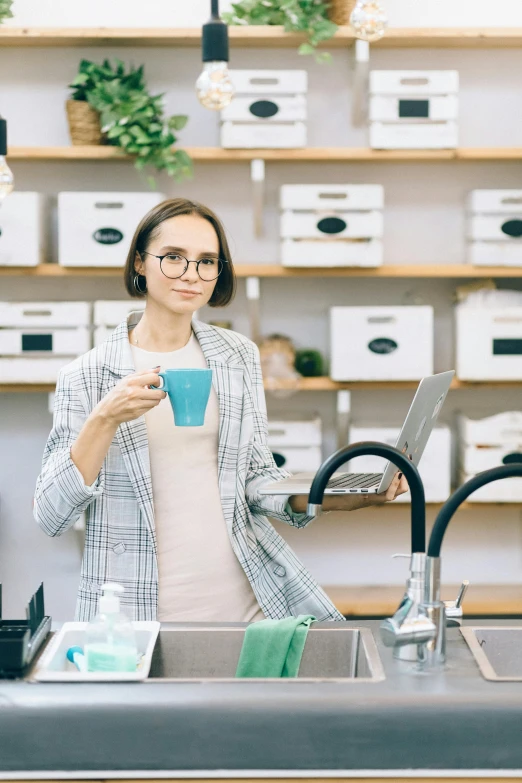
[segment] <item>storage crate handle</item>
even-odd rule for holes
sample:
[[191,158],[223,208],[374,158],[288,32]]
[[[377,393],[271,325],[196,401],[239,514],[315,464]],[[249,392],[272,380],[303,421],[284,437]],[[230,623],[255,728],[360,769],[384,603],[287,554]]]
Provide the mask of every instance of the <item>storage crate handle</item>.
[[280,80],[276,77],[254,77],[249,80],[250,84],[255,85],[277,85]]
[[123,202],[95,202],[94,206],[97,209],[120,209],[124,207]]
[[429,79],[425,77],[405,77],[400,79],[400,84],[407,86],[417,86],[429,84]]
[[522,204],[522,195],[518,196],[512,196],[501,199],[501,203],[507,205],[518,205]]
[[269,428],[267,433],[271,436],[274,436],[285,435],[286,431],[283,429],[277,429]]
[[393,323],[397,320],[394,316],[369,316],[367,319],[368,323],[376,324]]
[[342,193],[340,192],[334,193],[330,193],[322,192],[317,195],[321,199],[334,199],[343,200],[348,198],[350,196],[346,193]]
[[48,317],[52,315],[52,311],[48,310],[24,310],[22,314],[25,316],[32,316],[43,317],[47,316]]

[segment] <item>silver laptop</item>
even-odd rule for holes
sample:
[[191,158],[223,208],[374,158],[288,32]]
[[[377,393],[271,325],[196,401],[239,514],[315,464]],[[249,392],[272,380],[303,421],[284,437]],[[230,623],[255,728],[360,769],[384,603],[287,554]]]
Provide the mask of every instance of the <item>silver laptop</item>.
[[[418,465],[445,399],[454,375],[454,370],[423,378],[418,387],[395,446],[411,459],[415,465]],[[335,473],[327,484],[324,494],[379,493],[385,492],[390,485],[397,470],[396,466],[389,462],[383,473]],[[298,473],[288,478],[266,484],[258,491],[263,495],[283,495],[308,494],[315,473]]]

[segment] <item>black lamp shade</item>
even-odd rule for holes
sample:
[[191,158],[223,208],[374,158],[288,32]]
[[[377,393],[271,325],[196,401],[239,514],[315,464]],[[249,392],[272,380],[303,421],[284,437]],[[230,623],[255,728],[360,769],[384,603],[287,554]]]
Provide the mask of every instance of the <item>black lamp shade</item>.
[[229,62],[228,28],[226,24],[218,19],[211,18],[202,28],[202,62],[208,62],[212,61]]
[[7,155],[7,124],[5,119],[0,118],[0,155],[3,156]]

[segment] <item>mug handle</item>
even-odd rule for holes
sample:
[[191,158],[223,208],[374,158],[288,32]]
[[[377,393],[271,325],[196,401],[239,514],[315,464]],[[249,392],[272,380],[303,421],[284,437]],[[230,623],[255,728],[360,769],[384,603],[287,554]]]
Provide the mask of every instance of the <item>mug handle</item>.
[[156,386],[152,385],[148,388],[154,389],[158,389],[162,390],[166,392],[167,381],[166,378],[166,374],[165,372],[161,372],[157,374],[159,375],[159,376],[162,380],[162,385],[160,386]]

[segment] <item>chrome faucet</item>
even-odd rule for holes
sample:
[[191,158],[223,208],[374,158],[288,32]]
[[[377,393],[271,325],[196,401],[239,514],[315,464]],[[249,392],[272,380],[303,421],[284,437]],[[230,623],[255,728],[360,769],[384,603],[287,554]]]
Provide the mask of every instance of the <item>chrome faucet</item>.
[[426,562],[424,586],[424,597],[417,617],[403,622],[402,627],[397,621],[401,606],[393,617],[381,622],[381,636],[384,644],[395,648],[405,645],[417,644],[417,661],[422,669],[439,669],[444,666],[446,654],[446,626],[448,617],[458,621],[461,616],[461,602],[468,584],[464,582],[456,602],[446,605],[440,599],[440,573],[441,569],[440,552],[443,539],[449,523],[460,506],[474,492],[481,487],[498,480],[514,477],[522,477],[522,464],[512,464],[494,468],[481,473],[466,482],[443,505],[435,521],[430,537]]
[[[403,599],[393,618],[389,620],[398,631],[404,626],[408,627],[418,622],[420,608],[424,595],[426,548],[425,519],[425,497],[423,483],[416,467],[401,451],[386,444],[369,441],[350,445],[336,452],[325,461],[319,469],[314,479],[309,493],[307,513],[311,516],[321,515],[324,492],[328,481],[336,470],[348,460],[365,455],[374,455],[387,459],[404,473],[409,485],[411,494],[411,550],[410,573]],[[394,646],[394,656],[405,660],[417,660],[417,644],[403,644]]]

